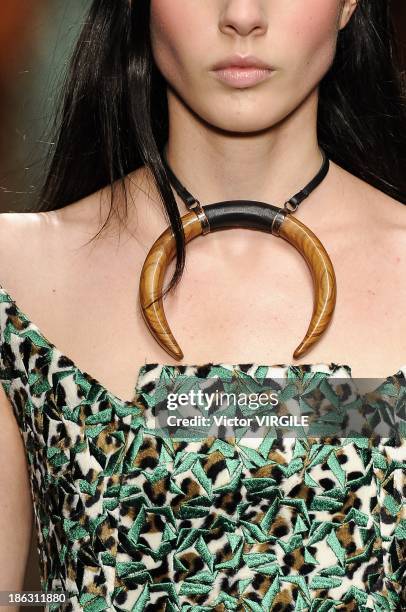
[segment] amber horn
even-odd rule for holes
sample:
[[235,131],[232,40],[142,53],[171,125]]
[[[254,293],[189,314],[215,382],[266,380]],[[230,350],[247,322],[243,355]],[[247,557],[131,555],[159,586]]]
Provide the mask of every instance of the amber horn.
[[[313,313],[305,337],[292,354],[295,359],[302,357],[320,337],[329,324],[334,311],[336,299],[336,280],[332,262],[320,241],[309,228],[290,215],[286,215],[274,234],[286,240],[299,251],[307,263],[312,274],[314,290]],[[141,271],[139,293],[142,312],[146,323],[157,342],[173,357],[178,360],[183,359],[183,354],[170,329],[165,314],[161,294],[167,267],[176,254],[173,231],[169,227],[154,243],[148,254]],[[240,202],[225,202],[204,207],[212,231],[216,231],[241,227],[270,232],[272,224],[280,209],[263,203],[259,203],[242,206]],[[203,233],[203,227],[195,212],[190,212],[182,217],[186,243]]]
[[[165,314],[162,298],[158,298],[161,294],[167,267],[176,254],[176,246],[173,232],[170,227],[160,235],[151,248],[144,263],[140,276],[139,293],[141,308],[144,319],[151,333],[164,350],[177,360],[181,360],[184,356],[182,351],[171,331]],[[194,211],[186,214],[181,218],[184,230],[186,243],[202,234],[202,226]]]
[[323,245],[313,232],[296,218],[288,214],[279,229],[279,236],[286,240],[299,251],[308,264],[312,275],[314,290],[313,313],[305,337],[294,351],[293,356],[296,360],[303,356],[315,344],[329,324],[332,318],[336,301],[336,279],[333,265]]

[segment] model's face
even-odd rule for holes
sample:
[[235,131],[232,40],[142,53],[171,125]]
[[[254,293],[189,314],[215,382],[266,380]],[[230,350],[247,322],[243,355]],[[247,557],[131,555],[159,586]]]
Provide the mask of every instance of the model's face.
[[[172,93],[201,118],[216,127],[237,132],[255,131],[268,128],[284,119],[301,104],[315,90],[333,62],[338,31],[347,24],[356,5],[355,0],[151,0],[151,39],[154,58]],[[214,70],[215,65],[236,54],[242,56],[251,55],[265,63],[271,69],[261,71],[252,67],[227,69],[221,72]]]

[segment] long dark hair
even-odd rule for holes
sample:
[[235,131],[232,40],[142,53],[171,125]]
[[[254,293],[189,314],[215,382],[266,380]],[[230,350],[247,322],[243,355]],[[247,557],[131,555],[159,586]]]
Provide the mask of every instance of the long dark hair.
[[[176,267],[172,278],[163,295],[175,288],[184,270],[185,256],[184,234],[176,201],[168,182],[162,159],[162,150],[168,137],[168,114],[165,81],[153,62],[149,31],[150,1],[110,0],[93,0],[72,57],[60,96],[55,126],[57,137],[49,155],[48,172],[38,198],[37,210],[47,211],[61,208],[107,186],[111,185],[111,200],[109,214],[104,224],[92,240],[100,235],[114,212],[118,213],[115,195],[117,187],[123,191],[126,217],[128,206],[125,178],[128,173],[144,165],[150,170],[155,181],[176,241]],[[359,0],[359,4],[347,27],[340,31],[334,64],[321,82],[318,124],[319,142],[332,160],[350,172],[401,202],[406,203],[405,141],[406,135],[405,100],[401,92],[399,71],[397,67],[389,3],[385,0]]]

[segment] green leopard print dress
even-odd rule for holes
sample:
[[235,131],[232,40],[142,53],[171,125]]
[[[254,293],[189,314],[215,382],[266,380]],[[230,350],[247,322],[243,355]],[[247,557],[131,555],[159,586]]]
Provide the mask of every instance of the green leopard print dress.
[[[406,440],[382,439],[377,446],[367,439],[332,439],[330,443],[288,438],[242,445],[219,438],[168,443],[145,425],[161,398],[156,395],[161,380],[180,376],[217,377],[220,381],[236,374],[250,380],[277,377],[339,376],[351,380],[351,367],[331,363],[299,366],[213,363],[185,366],[147,364],[140,368],[133,401],[122,401],[61,353],[20,309],[4,288],[0,288],[0,380],[13,408],[25,446],[36,522],[42,590],[67,590],[68,602],[58,605],[57,610],[176,612],[215,610],[325,612],[332,610],[405,610],[406,516],[405,490]],[[385,380],[381,390],[390,410],[406,402],[406,366]]]

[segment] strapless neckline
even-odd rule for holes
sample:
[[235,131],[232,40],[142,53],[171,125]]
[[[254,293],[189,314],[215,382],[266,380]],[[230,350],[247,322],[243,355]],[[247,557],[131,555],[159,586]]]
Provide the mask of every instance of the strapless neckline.
[[[40,347],[51,349],[58,354],[58,361],[73,370],[80,376],[96,386],[117,403],[127,406],[132,406],[137,403],[140,390],[152,379],[156,384],[163,370],[173,377],[181,373],[197,375],[202,379],[217,373],[226,373],[233,370],[242,370],[249,376],[254,376],[258,370],[267,370],[266,377],[284,377],[291,373],[324,373],[340,377],[353,379],[351,365],[322,362],[310,364],[262,364],[256,361],[242,363],[214,362],[207,362],[199,364],[169,364],[157,362],[148,362],[141,365],[135,375],[135,383],[133,389],[133,398],[126,400],[121,398],[104,386],[95,376],[79,367],[68,355],[64,354],[20,308],[7,290],[0,283],[0,302],[10,302],[14,308],[13,316],[17,316],[21,323],[16,327],[16,332],[22,336],[27,336]],[[406,363],[397,372],[389,375],[382,382],[373,392],[377,391],[384,384],[395,377],[406,379]],[[4,327],[0,317],[0,346],[4,341]]]

